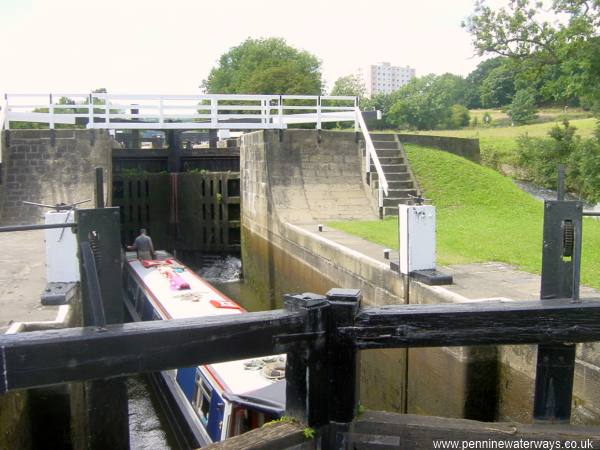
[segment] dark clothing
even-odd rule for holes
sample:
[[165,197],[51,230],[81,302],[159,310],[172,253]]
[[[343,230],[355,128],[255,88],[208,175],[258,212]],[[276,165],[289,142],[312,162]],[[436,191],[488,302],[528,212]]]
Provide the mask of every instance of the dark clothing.
[[134,242],[132,247],[137,251],[138,258],[145,260],[150,259],[154,259],[154,249],[153,245],[152,240],[149,236],[142,234],[137,237]]

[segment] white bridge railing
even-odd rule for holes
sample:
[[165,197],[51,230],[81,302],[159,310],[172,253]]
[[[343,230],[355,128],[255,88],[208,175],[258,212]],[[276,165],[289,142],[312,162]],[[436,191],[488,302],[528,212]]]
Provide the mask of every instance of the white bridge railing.
[[92,129],[281,129],[290,124],[315,123],[319,130],[325,122],[355,121],[354,110],[358,106],[356,96],[248,95],[209,94],[205,95],[133,95],[93,93],[89,94],[5,94],[6,109],[4,126],[8,129],[11,122],[28,122],[47,123],[51,129],[57,124],[83,125]]
[[380,208],[383,207],[384,194],[388,196],[388,183],[378,157],[370,135],[360,109],[357,107],[355,110],[356,119],[355,120],[355,130],[358,131],[358,130],[362,131],[366,149],[365,162],[365,172],[366,174],[370,172],[371,163],[371,159],[378,175],[378,203]]
[[51,130],[58,124],[79,126],[91,129],[125,130],[130,129],[156,130],[179,129],[224,129],[235,130],[284,129],[291,124],[315,124],[315,129],[321,129],[324,122],[354,122],[356,132],[362,132],[366,147],[365,173],[370,172],[372,161],[379,178],[379,206],[383,207],[383,198],[388,192],[388,184],[378,158],[356,98],[352,96],[261,95],[208,94],[202,95],[146,95],[95,93],[83,94],[62,93],[58,94],[6,94],[0,106],[0,129],[10,129],[11,122],[46,123]]

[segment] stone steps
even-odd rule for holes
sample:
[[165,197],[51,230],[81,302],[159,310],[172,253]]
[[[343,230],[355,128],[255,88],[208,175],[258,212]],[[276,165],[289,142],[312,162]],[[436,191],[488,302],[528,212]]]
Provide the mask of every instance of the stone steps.
[[397,151],[397,143],[393,140],[389,141],[372,141],[374,146],[376,150],[383,149],[396,149]]
[[395,142],[395,137],[393,133],[371,133],[370,136],[373,142],[374,141],[391,141]]
[[376,150],[378,157],[393,156],[400,157],[399,153],[397,148],[376,148]]
[[409,189],[413,188],[414,184],[412,180],[398,181],[389,181],[388,179],[388,189],[390,190],[403,189]]
[[[395,139],[393,134],[372,134],[371,137],[383,171],[388,183],[388,195],[384,198],[382,212],[383,216],[397,215],[398,211],[398,204],[411,202],[411,195],[416,197],[417,191],[405,160]],[[372,189],[379,189],[379,178],[376,172],[373,164],[371,164],[371,173],[370,178]]]
[[410,195],[416,196],[416,189],[407,189],[392,195],[392,192],[388,191],[389,193],[388,197],[385,197],[383,201],[383,206],[396,206],[400,203],[408,203],[411,199]]
[[[406,172],[390,173],[386,173],[385,176],[388,183],[395,181],[409,181],[413,182],[408,171],[404,171]],[[378,181],[379,179],[377,172],[372,171],[371,174],[371,180],[374,181]]]
[[[405,163],[404,159],[400,156],[399,155],[393,156],[383,156],[378,154],[378,158],[381,165],[383,166],[399,164],[405,164]],[[374,167],[373,163],[372,166]]]

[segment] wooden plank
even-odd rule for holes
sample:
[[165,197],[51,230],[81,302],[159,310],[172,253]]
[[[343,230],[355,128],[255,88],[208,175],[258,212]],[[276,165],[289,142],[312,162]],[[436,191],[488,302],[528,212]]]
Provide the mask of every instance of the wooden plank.
[[560,300],[473,302],[457,304],[388,306],[363,309],[357,316],[354,327],[346,327],[339,330],[342,335],[353,337],[358,348],[363,349],[402,347],[418,347],[523,344],[571,342],[587,342],[600,341],[600,300],[585,300],[580,303],[573,303],[568,300]]
[[284,352],[284,347],[278,344],[279,335],[286,335],[286,343],[307,338],[303,334],[296,339],[287,335],[297,333],[303,329],[304,313],[300,311],[291,312],[277,310],[231,316],[221,316],[110,325],[106,326],[106,331],[97,331],[95,327],[65,329],[7,335],[0,336],[0,365],[6,369],[0,373],[0,393],[16,389],[64,383],[77,380],[87,380],[104,378],[254,357]]
[[[428,450],[435,448],[512,448],[508,446],[502,447],[498,446],[494,447],[490,446],[468,447],[469,443],[486,441],[503,442],[517,442],[524,444],[514,448],[552,448],[542,446],[533,447],[532,442],[554,444],[553,448],[567,448],[563,445],[558,447],[555,442],[576,441],[578,446],[570,448],[600,448],[600,427],[564,425],[537,425],[513,423],[495,423],[481,422],[463,419],[456,419],[367,411],[357,419],[353,431],[364,435],[395,436],[400,438],[400,448],[404,450]],[[438,443],[456,441],[458,446],[441,447]],[[526,446],[525,441],[529,441],[530,446]],[[592,446],[587,446],[591,440]]]

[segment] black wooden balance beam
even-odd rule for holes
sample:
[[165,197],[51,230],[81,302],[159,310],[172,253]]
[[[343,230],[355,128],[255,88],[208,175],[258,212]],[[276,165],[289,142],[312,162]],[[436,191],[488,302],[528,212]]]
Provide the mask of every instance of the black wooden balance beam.
[[274,310],[274,311],[199,318],[141,322],[109,325],[100,330],[95,326],[13,334],[0,336],[0,366],[6,369],[0,372],[0,394],[12,390],[77,381],[100,379],[248,358],[281,353],[286,350],[279,345],[279,336],[284,334],[289,342],[296,333],[300,333],[300,339],[304,339],[303,330],[305,313],[301,311]]
[[353,326],[340,328],[339,332],[353,341],[358,349],[376,349],[396,347],[428,347],[554,343],[570,343],[600,341],[600,300],[587,300],[580,302],[572,302],[569,298],[538,301],[492,301],[452,304],[387,306],[362,309],[356,317]]
[[75,381],[105,378],[282,353],[325,337],[325,332],[357,349],[386,348],[586,342],[600,341],[600,301],[588,299],[574,304],[568,300],[545,300],[541,301],[477,302],[447,305],[403,305],[361,309],[354,317],[354,324],[328,328],[310,319],[306,309],[259,312],[238,315],[107,325],[105,331],[94,327],[54,330],[0,336],[0,363],[4,369],[0,374],[0,392]]

